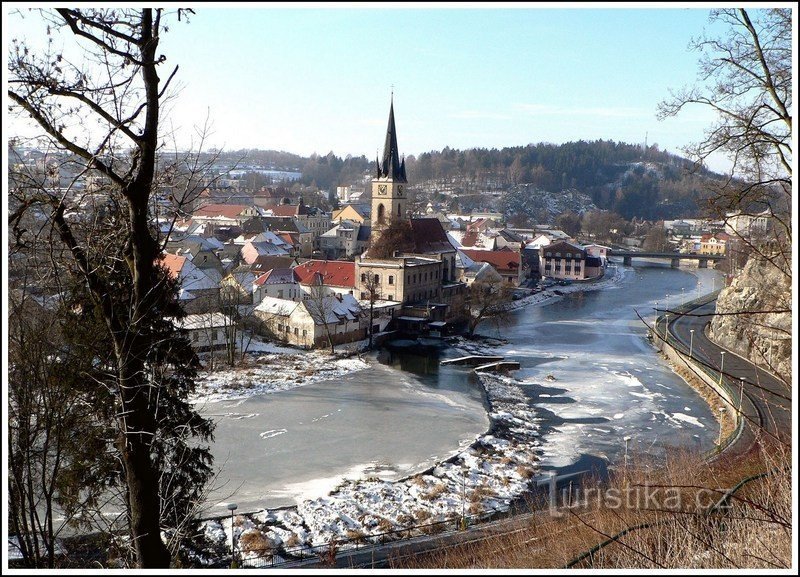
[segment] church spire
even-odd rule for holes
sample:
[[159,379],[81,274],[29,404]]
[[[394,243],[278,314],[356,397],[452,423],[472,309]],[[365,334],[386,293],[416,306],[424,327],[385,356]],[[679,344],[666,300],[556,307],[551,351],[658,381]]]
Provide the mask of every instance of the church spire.
[[384,178],[388,177],[396,181],[403,182],[407,182],[405,171],[405,162],[401,163],[398,149],[395,124],[393,106],[393,96],[390,106],[389,118],[382,162],[378,165],[378,178]]

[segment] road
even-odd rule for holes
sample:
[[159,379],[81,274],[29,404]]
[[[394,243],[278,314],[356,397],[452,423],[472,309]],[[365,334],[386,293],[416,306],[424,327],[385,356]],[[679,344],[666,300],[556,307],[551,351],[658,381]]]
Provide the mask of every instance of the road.
[[670,316],[669,327],[670,343],[676,346],[675,340],[679,341],[678,346],[687,356],[691,348],[692,358],[704,366],[711,375],[719,375],[721,368],[723,382],[728,385],[735,408],[739,409],[741,393],[741,410],[744,422],[741,432],[722,452],[729,456],[742,455],[750,450],[759,436],[765,434],[772,437],[790,438],[792,429],[791,410],[791,388],[775,376],[736,354],[717,345],[708,338],[705,330],[715,310],[715,301],[711,301],[685,314]]

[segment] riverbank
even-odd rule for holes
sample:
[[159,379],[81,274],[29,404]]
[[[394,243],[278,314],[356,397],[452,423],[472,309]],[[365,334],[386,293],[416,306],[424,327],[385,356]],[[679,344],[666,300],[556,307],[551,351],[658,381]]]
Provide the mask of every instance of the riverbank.
[[369,368],[369,362],[357,354],[358,347],[340,345],[338,352],[332,355],[326,350],[304,350],[268,343],[254,337],[242,361],[235,367],[229,367],[217,359],[217,369],[209,371],[201,371],[197,380],[197,389],[190,401],[196,404],[235,400],[288,390],[325,380],[337,379],[347,374]]
[[[420,532],[432,531],[435,524],[456,519],[463,515],[475,516],[508,509],[512,501],[526,492],[535,467],[535,448],[539,443],[537,419],[522,390],[510,378],[490,375],[481,377],[489,407],[490,430],[475,439],[467,448],[423,473],[393,482],[380,479],[380,470],[367,478],[345,480],[327,496],[304,501],[296,506],[236,515],[232,526],[230,516],[203,522],[206,551],[221,550],[231,539],[231,529],[240,548],[244,565],[266,562],[271,552],[280,556],[290,549],[295,554],[314,555],[314,548],[324,547],[333,541],[378,538],[389,540],[400,538],[399,531],[415,528]],[[198,551],[195,560],[202,564],[214,564],[214,558],[208,554]]]

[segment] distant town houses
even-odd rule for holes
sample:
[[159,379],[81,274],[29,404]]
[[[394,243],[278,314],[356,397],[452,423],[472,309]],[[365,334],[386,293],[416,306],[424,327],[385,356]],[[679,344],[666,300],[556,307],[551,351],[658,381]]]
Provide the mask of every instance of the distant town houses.
[[740,211],[728,212],[725,217],[724,222],[724,232],[731,237],[746,239],[750,239],[762,237],[769,232],[773,218],[769,208],[761,212],[751,214]]
[[[404,161],[399,151],[392,103],[383,152],[366,187],[356,184],[337,187],[335,197],[342,204],[330,213],[306,204],[301,197],[293,201],[286,186],[271,186],[245,191],[240,180],[208,182],[192,211],[160,226],[166,240],[164,264],[180,285],[179,295],[191,317],[183,323],[199,351],[223,346],[223,329],[231,323],[245,325],[268,338],[297,347],[326,347],[398,330],[415,334],[442,335],[463,312],[472,282],[503,283],[516,288],[541,275],[557,279],[583,280],[602,276],[610,248],[597,244],[583,246],[550,224],[529,229],[509,229],[498,212],[451,213],[430,203],[414,212]],[[386,231],[400,225],[407,236],[397,247],[386,243],[400,242]]]
[[701,236],[700,242],[699,253],[707,255],[726,255],[726,248],[731,239],[729,235],[725,233],[718,233],[713,235],[710,234]]
[[555,279],[580,281],[600,277],[603,273],[603,264],[600,256],[591,256],[584,247],[570,242],[559,241],[542,247],[540,251],[540,269],[542,276]]
[[212,312],[219,309],[219,283],[221,278],[209,276],[209,272],[199,269],[188,257],[179,255],[165,254],[162,261],[162,265],[168,272],[171,278],[177,281],[179,285],[178,297],[182,303],[187,313],[199,313]]
[[319,250],[323,257],[330,259],[350,259],[364,252],[369,244],[371,228],[367,225],[347,220],[340,220],[336,225],[326,232],[319,236]]
[[338,209],[333,211],[331,217],[331,223],[338,223],[345,220],[361,225],[369,224],[370,216],[370,209],[368,204],[347,204]]

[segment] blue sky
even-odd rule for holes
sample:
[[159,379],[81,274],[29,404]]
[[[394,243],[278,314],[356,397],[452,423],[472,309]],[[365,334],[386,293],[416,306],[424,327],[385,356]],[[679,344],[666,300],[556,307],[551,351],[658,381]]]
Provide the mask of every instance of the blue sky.
[[300,154],[375,155],[382,146],[391,94],[393,89],[400,150],[406,155],[444,148],[500,147],[542,142],[606,139],[636,143],[647,141],[672,152],[699,138],[713,118],[703,108],[689,109],[676,119],[656,120],[656,106],[671,90],[696,82],[698,54],[686,49],[692,37],[700,35],[708,23],[708,8],[667,8],[662,4],[635,9],[626,4],[598,8],[584,4],[561,10],[536,4],[477,4],[478,9],[467,9],[463,3],[436,6],[412,4],[305,5],[301,9],[278,4],[197,5],[189,24],[174,22],[160,44],[168,63],[181,65],[178,76],[182,89],[168,111],[180,145],[186,146],[196,127],[209,117],[213,128],[207,144],[229,150],[244,148],[280,149]]

